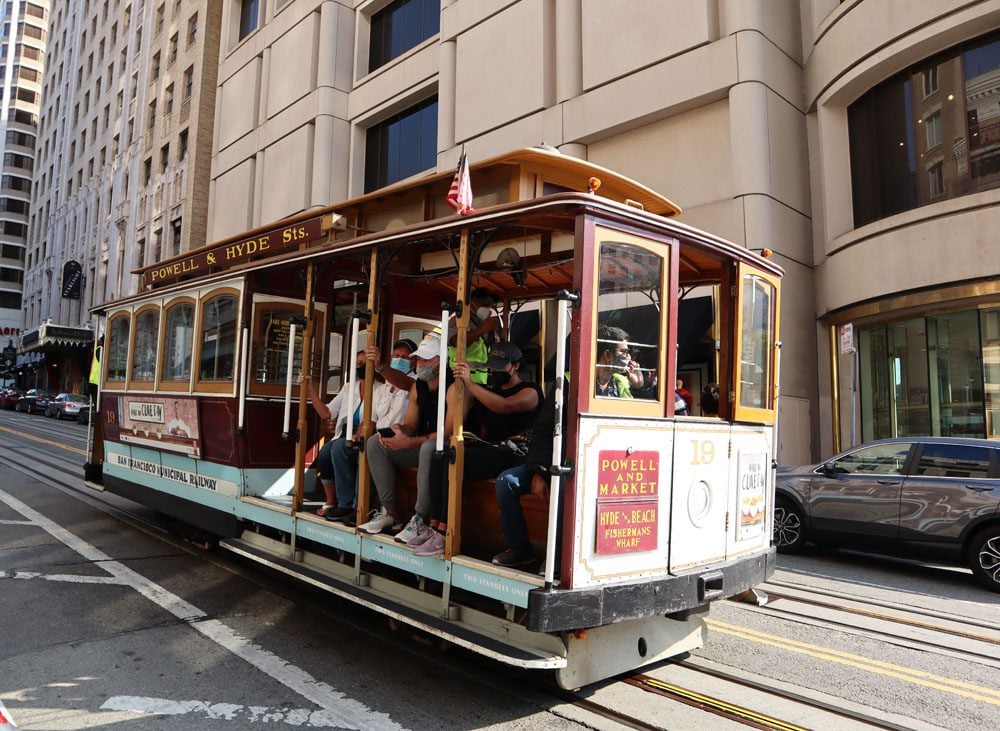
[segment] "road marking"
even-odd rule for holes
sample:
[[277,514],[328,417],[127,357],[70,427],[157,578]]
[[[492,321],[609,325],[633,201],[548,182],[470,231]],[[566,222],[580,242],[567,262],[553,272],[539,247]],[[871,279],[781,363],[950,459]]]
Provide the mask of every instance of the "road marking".
[[54,581],[74,583],[95,584],[127,585],[125,581],[113,576],[95,576],[58,574],[48,575],[35,572],[16,571],[9,573],[0,570],[0,578],[23,579],[40,579],[50,581]]
[[87,456],[86,450],[70,446],[60,442],[47,439],[33,435],[7,427],[0,426],[0,431],[7,432],[14,435],[43,443],[48,445],[57,447],[82,455]]
[[159,698],[128,696],[115,696],[110,698],[101,706],[100,711],[121,711],[160,715],[178,716],[192,713],[209,719],[234,721],[240,724],[257,723],[284,723],[295,726],[303,726],[337,728],[341,722],[339,718],[325,710],[293,709],[277,707],[250,706],[226,703],[211,703],[197,700],[177,701]]
[[385,713],[374,711],[300,669],[238,634],[220,621],[207,619],[206,614],[185,600],[117,561],[0,488],[0,500],[16,511],[32,521],[69,548],[90,561],[98,562],[103,569],[197,631],[321,708],[325,713],[324,718],[333,719],[339,726],[354,729],[403,729]]
[[0,525],[34,525],[31,521],[25,520],[18,520],[0,519]]
[[1000,691],[948,678],[890,663],[758,631],[712,619],[705,620],[713,631],[827,661],[848,666],[930,688],[995,705],[1000,706]]

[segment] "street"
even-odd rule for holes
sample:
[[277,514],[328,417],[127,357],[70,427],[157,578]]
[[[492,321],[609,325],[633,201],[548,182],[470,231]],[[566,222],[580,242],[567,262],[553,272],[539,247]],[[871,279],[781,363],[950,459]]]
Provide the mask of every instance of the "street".
[[804,728],[995,728],[1000,717],[1000,597],[979,588],[965,570],[842,552],[811,550],[800,556],[779,556],[779,569],[766,587],[768,605],[717,601],[710,614],[708,645],[678,663],[663,664],[571,694],[560,691],[545,674],[519,672],[428,639],[393,629],[377,614],[263,572],[223,552],[206,552],[166,534],[152,511],[81,486],[86,426],[5,411],[0,412],[0,471],[0,613],[4,628],[0,652],[0,700],[20,728],[67,729],[125,725],[143,729],[254,727],[262,723],[335,728],[691,728],[736,728],[738,724],[666,694],[666,689],[687,688]]

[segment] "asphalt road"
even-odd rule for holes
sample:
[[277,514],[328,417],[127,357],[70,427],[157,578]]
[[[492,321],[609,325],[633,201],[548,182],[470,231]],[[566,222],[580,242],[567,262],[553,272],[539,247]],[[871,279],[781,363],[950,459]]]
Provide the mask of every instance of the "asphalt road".
[[[108,513],[94,498],[106,499],[144,519],[154,516],[131,503],[80,490],[85,426],[0,411],[0,700],[20,728],[237,729],[267,725],[350,728],[622,728],[618,723],[557,694],[546,675],[516,672],[473,655],[391,630],[379,615],[265,574],[226,555],[207,553],[148,528],[135,527]],[[862,713],[889,726],[914,728],[991,729],[1000,727],[1000,596],[978,588],[964,570],[839,552],[814,552],[780,559],[773,592],[797,590],[843,604],[846,596],[866,609],[851,615],[782,600],[765,607],[722,601],[713,606],[708,644],[680,666],[666,665],[643,671],[651,676],[724,695],[810,728],[856,728],[864,725],[815,716],[782,700],[693,675],[700,665]],[[585,690],[581,697],[662,728],[737,728],[736,724],[614,680]],[[891,613],[915,613],[906,625],[885,617]]]

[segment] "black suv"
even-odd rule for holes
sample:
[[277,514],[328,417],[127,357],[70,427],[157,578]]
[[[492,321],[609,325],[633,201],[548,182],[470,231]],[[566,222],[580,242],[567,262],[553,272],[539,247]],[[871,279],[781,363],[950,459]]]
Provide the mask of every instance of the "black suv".
[[995,591],[1000,591],[1000,443],[982,440],[941,437],[913,437],[874,441],[849,450],[819,464],[777,471],[773,542],[780,552],[796,553],[807,540],[923,554],[968,565],[980,582]]

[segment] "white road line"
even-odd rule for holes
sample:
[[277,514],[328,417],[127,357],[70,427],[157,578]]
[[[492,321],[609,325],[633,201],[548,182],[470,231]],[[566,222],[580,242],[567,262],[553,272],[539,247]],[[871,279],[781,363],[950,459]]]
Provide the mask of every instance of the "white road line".
[[168,699],[132,696],[115,696],[108,699],[101,707],[102,711],[124,711],[128,712],[175,716],[193,713],[214,720],[231,720],[241,724],[256,723],[284,723],[295,726],[328,727],[339,727],[340,720],[325,710],[291,709],[280,707],[249,706],[225,703],[211,703],[197,700],[177,701]]
[[0,525],[33,525],[32,521],[22,520],[18,520],[0,519]]
[[0,490],[0,500],[17,512],[29,519],[72,550],[89,560],[96,562],[109,573],[179,619],[189,623],[191,627],[321,708],[325,713],[324,718],[332,719],[342,727],[358,729],[399,729],[403,728],[389,718],[388,714],[374,711],[354,700],[238,634],[221,622],[206,619],[206,614],[183,599],[120,563],[3,490]]
[[36,572],[15,571],[10,573],[0,571],[0,578],[25,579],[40,579],[50,581],[91,584],[126,585],[126,582],[113,576],[96,576],[76,575],[54,574],[43,574]]

